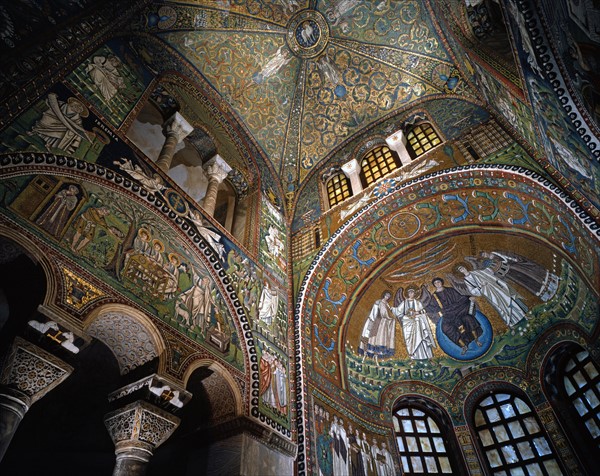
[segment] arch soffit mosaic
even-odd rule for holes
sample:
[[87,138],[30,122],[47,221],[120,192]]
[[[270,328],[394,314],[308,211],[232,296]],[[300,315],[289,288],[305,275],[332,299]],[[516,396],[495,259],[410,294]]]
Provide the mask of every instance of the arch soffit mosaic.
[[185,386],[187,386],[190,378],[195,371],[200,368],[207,368],[217,374],[222,381],[226,384],[234,400],[235,414],[237,416],[243,414],[245,405],[242,396],[242,391],[240,387],[240,383],[236,381],[229,371],[222,366],[219,362],[208,359],[199,359],[190,364],[187,368],[183,380]]
[[85,333],[100,340],[111,349],[118,362],[121,374],[123,375],[157,357],[161,362],[164,357],[165,344],[162,335],[151,319],[138,310],[129,306],[118,304],[106,304],[92,311],[84,320],[83,329]]

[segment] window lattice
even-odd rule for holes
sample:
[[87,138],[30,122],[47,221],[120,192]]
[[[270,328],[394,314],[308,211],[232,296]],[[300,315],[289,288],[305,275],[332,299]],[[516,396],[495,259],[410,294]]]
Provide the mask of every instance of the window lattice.
[[309,227],[295,235],[292,241],[292,256],[295,261],[299,261],[308,256],[320,248],[321,240],[320,230],[317,228],[311,228]]
[[419,124],[413,127],[407,135],[407,148],[413,157],[414,158],[422,155],[441,143],[441,140],[433,128],[430,123],[422,123],[424,124]]
[[362,175],[365,182],[365,186],[368,186],[387,175],[397,168],[398,164],[391,150],[386,146],[381,146],[372,150],[365,156],[361,162]]
[[394,427],[404,475],[437,473],[446,474],[453,474],[453,470],[445,441],[438,425],[433,419],[422,411],[414,408],[405,407],[397,410],[394,414]]
[[347,177],[343,173],[339,173],[328,180],[326,187],[327,187],[327,193],[329,202],[329,206],[332,207],[342,202],[351,196],[351,191],[349,181]]
[[474,420],[479,442],[481,446],[491,473],[498,476],[535,475],[555,476],[563,474],[543,428],[535,413],[525,401],[511,394],[500,393],[490,395],[481,402],[475,411]]
[[565,367],[565,373],[563,381],[566,393],[585,426],[590,433],[595,443],[597,449],[600,447],[600,375],[598,369],[587,351],[581,351],[569,359]]
[[462,140],[458,142],[458,146],[464,157],[471,162],[483,159],[504,149],[514,142],[511,138],[500,126],[497,122],[493,120],[465,135]]

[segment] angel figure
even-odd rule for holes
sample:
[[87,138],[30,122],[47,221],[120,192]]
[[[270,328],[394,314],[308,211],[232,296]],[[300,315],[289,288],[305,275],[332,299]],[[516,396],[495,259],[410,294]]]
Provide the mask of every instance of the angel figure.
[[[507,325],[512,328],[525,317],[528,310],[527,306],[522,301],[522,297],[503,280],[496,276],[490,268],[476,268],[470,271],[465,265],[459,265],[456,270],[464,276],[461,280],[469,294],[473,296],[483,296],[494,308]],[[477,260],[471,260],[472,264],[477,264]]]
[[406,290],[406,299],[404,299],[403,288],[399,288],[396,293],[395,302],[396,315],[402,327],[403,334],[407,350],[410,358],[414,360],[430,359],[434,356],[432,349],[437,346],[433,336],[433,333],[428,316],[422,303],[417,296],[417,287],[409,286]]
[[188,219],[195,225],[198,232],[217,253],[220,259],[223,260],[224,258],[225,247],[221,242],[221,235],[205,226],[202,216],[198,213],[190,209],[188,213]]
[[148,176],[141,167],[131,162],[131,160],[122,157],[118,161],[114,161],[115,165],[119,166],[121,170],[125,172],[135,180],[136,180],[148,190],[153,193],[160,193],[165,187],[165,186],[160,176],[156,174],[152,177]]

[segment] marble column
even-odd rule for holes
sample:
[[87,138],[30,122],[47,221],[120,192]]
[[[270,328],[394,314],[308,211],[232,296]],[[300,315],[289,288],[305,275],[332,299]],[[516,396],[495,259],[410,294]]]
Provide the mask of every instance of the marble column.
[[353,195],[357,195],[359,193],[363,190],[362,184],[360,178],[360,166],[357,159],[353,159],[348,162],[342,165],[341,168],[345,175],[349,178]]
[[2,459],[19,425],[30,406],[66,379],[73,371],[72,367],[51,354],[23,339],[17,337],[14,342],[8,355],[0,379],[0,460]]
[[169,171],[175,151],[177,145],[193,131],[193,127],[188,123],[182,115],[176,112],[165,123],[163,127],[163,132],[165,136],[165,141],[156,163],[159,168],[166,173]]
[[483,476],[483,471],[479,461],[471,435],[470,431],[467,425],[453,427],[458,442],[463,453],[464,459],[470,476]]
[[400,130],[386,138],[386,142],[389,148],[397,153],[400,159],[401,165],[406,165],[411,162],[411,158],[406,147],[407,140],[404,131]]
[[170,413],[142,400],[138,400],[106,415],[104,421],[107,429],[115,445],[116,461],[112,476],[140,476],[145,474],[148,463],[153,454],[154,450],[169,438],[179,425],[180,419]]
[[219,186],[227,176],[232,169],[218,154],[204,165],[204,169],[209,181],[203,203],[203,208],[206,213],[211,216],[214,216],[218,191]]
[[562,429],[557,420],[551,405],[547,401],[535,407],[536,412],[556,450],[557,455],[569,471],[569,475],[576,476],[587,474],[581,466],[577,457],[573,451]]

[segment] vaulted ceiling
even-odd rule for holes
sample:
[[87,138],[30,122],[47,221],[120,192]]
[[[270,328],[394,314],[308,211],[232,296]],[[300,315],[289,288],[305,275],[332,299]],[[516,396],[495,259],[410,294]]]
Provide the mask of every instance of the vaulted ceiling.
[[351,140],[387,120],[389,132],[393,132],[402,125],[389,120],[427,99],[458,98],[479,102],[473,89],[463,80],[429,9],[428,2],[417,0],[399,2],[387,0],[366,2],[354,0],[333,1],[267,0],[202,0],[191,2],[157,3],[149,5],[139,21],[138,28],[159,37],[189,62],[211,89],[241,123],[257,147],[279,186],[284,192],[297,191],[310,173]]

